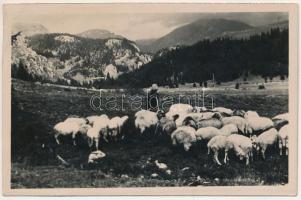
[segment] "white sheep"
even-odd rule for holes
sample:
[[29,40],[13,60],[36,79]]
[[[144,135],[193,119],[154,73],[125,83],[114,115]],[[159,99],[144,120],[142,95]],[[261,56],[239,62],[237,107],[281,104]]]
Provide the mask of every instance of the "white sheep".
[[122,128],[127,120],[130,118],[126,115],[127,116],[119,117],[118,116],[111,119],[108,125],[108,129],[109,129],[108,131],[110,136],[116,139],[117,139],[117,136],[121,134]]
[[182,123],[187,114],[192,112],[193,111],[193,107],[191,105],[187,104],[183,104],[179,103],[180,104],[174,104],[170,107],[168,112],[166,113],[166,117],[171,118],[172,118],[176,115],[180,116],[179,117],[176,121],[177,128],[178,127],[182,126]]
[[247,120],[241,117],[237,116],[232,116],[230,117],[225,117],[221,119],[223,120],[221,120],[223,124],[224,125],[231,124],[235,124],[240,132],[244,133],[245,134],[251,133],[252,131],[252,130],[249,126]]
[[245,111],[244,118],[253,117],[260,117],[258,113],[255,111],[247,111],[246,113]]
[[74,140],[76,136],[79,132],[82,133],[86,133],[86,131],[91,127],[83,126],[80,124],[79,123],[70,121],[71,122],[66,121],[68,122],[63,121],[65,122],[60,122],[55,125],[54,128],[54,132],[55,132],[54,136],[57,143],[60,144],[58,137],[61,135],[68,136],[66,135],[71,135],[74,143],[75,144]]
[[204,128],[199,128],[196,132],[195,134],[196,136],[197,141],[203,140],[208,141],[212,138],[216,136],[221,134],[220,130],[214,127],[202,127]]
[[282,127],[279,131],[279,145],[280,155],[282,155],[283,146],[285,149],[286,155],[288,155],[288,145],[289,125],[286,125]]
[[211,110],[214,112],[218,112],[224,115],[228,116],[232,116],[233,115],[233,111],[230,109],[222,107],[215,107],[215,108]]
[[244,158],[246,158],[246,165],[249,165],[249,159],[253,157],[252,148],[252,143],[251,139],[245,136],[237,134],[233,134],[229,136],[228,136],[226,140],[225,150],[225,154],[224,163],[227,163],[228,159],[229,161],[228,155],[228,151],[231,149],[233,149],[237,157],[238,156],[241,160]]
[[238,130],[237,125],[233,124],[228,124],[224,125],[220,130],[220,133],[225,136],[228,136],[232,134],[238,134]]
[[270,119],[266,117],[258,117],[249,115],[245,115],[245,119],[247,120],[249,126],[252,130],[252,132],[257,132],[261,133],[273,127],[274,127],[274,122]]
[[99,133],[103,138],[107,143],[108,141],[108,131],[110,120],[110,119],[105,116],[107,115],[103,115],[93,121],[93,128],[94,128],[99,131]]
[[64,122],[68,122],[66,123],[71,122],[78,123],[79,125],[83,125],[88,123],[87,119],[83,118],[73,117],[69,117],[71,118],[67,118]]
[[170,136],[173,131],[177,129],[176,123],[175,122],[178,117],[178,115],[176,115],[172,118],[166,117],[163,113],[163,116],[158,116],[159,120],[157,124],[156,130],[155,131],[155,135],[158,132],[162,132],[167,135]]
[[223,135],[217,135],[210,139],[210,140],[207,145],[208,151],[208,156],[210,153],[210,149],[214,154],[214,160],[218,163],[216,164],[221,165],[220,160],[219,162],[218,155],[220,150],[224,150],[225,149],[227,136]]
[[144,133],[144,132],[146,129],[156,125],[158,122],[158,120],[157,113],[151,111],[145,110],[139,110],[135,115],[135,127],[139,129],[140,129],[140,133]]
[[189,151],[189,150],[192,145],[192,143],[196,142],[196,130],[191,127],[187,126],[183,126],[178,128],[171,134],[171,136],[172,144],[175,145],[179,144],[183,144],[183,146],[185,151]]
[[289,113],[282,113],[284,114],[280,114],[272,118],[273,119],[279,119],[289,121]]
[[179,103],[177,104],[170,105],[172,106],[170,107],[168,112],[166,114],[167,117],[171,117],[176,114],[189,113],[193,111],[193,107],[191,106],[192,105]]
[[252,139],[253,146],[257,151],[261,150],[262,156],[264,160],[265,158],[265,152],[267,148],[268,147],[274,144],[278,141],[279,135],[276,129],[274,128],[272,128],[262,133],[258,136],[254,135],[251,139]]
[[100,159],[105,157],[106,155],[105,153],[99,150],[95,151],[94,151],[90,153],[88,159],[88,163],[97,163]]
[[92,126],[93,126],[95,121],[98,121],[104,119],[109,119],[109,117],[105,114],[103,114],[99,116],[97,115],[90,116],[85,119],[87,119],[89,124]]

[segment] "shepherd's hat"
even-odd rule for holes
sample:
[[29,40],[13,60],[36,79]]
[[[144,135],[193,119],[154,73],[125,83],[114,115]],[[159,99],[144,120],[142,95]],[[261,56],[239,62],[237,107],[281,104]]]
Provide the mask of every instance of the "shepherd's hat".
[[152,90],[158,90],[158,85],[156,84],[152,84],[151,89]]

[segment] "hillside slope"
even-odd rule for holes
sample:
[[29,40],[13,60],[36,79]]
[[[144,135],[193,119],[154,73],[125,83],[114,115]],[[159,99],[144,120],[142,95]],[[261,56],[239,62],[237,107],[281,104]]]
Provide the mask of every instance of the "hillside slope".
[[57,80],[47,79],[48,75],[44,76],[47,72],[42,69],[38,70],[39,74],[36,70],[32,71],[28,70],[37,68],[29,63],[32,57],[31,55],[35,56],[34,60],[38,60],[39,62],[38,66],[51,65],[52,70],[60,79],[67,80],[74,80],[81,83],[95,79],[102,78],[116,78],[121,74],[137,69],[151,60],[149,55],[141,53],[135,43],[126,39],[96,39],[84,38],[69,34],[61,34],[56,33],[52,34],[45,34],[35,35],[26,39],[22,34],[18,36],[16,41],[13,41],[13,50],[12,54],[13,60],[13,75],[17,76],[21,58],[29,62],[22,62],[25,70],[29,73],[33,80],[36,80],[36,77],[43,77],[42,80],[52,82]]

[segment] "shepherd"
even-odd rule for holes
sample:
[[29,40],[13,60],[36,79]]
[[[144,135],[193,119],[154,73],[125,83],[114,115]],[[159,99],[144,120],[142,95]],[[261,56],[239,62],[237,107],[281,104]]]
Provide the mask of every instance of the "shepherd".
[[148,110],[155,112],[159,111],[158,110],[159,102],[158,89],[158,85],[156,84],[152,84],[152,85],[148,93]]

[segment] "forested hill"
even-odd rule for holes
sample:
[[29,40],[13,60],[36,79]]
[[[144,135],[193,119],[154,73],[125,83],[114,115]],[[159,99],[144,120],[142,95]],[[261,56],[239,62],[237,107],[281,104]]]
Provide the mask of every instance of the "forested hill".
[[165,85],[172,81],[175,82],[196,82],[205,81],[211,79],[213,73],[218,82],[230,81],[242,76],[249,74],[259,75],[263,77],[271,77],[279,75],[288,75],[288,29],[283,29],[275,28],[268,32],[252,36],[247,39],[220,38],[213,40],[203,40],[191,46],[172,48],[163,53],[157,54],[152,61],[139,69],[123,75],[118,78],[117,83],[118,85],[148,86],[155,82],[161,85]]

